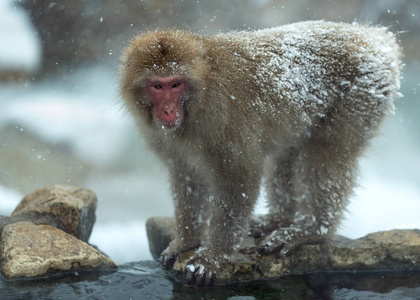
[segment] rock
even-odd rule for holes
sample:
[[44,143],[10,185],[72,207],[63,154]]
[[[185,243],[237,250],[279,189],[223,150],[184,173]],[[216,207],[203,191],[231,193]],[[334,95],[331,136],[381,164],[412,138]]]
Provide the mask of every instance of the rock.
[[149,244],[150,251],[152,255],[155,260],[159,260],[161,254],[175,237],[176,233],[176,229],[174,220],[173,218],[157,217],[149,218],[146,223],[147,233]]
[[38,190],[26,196],[16,208],[11,217],[0,217],[0,270],[6,280],[10,280],[26,278],[36,278],[54,276],[69,272],[108,270],[117,269],[116,264],[105,255],[87,243],[95,221],[95,212],[97,204],[96,194],[89,190],[71,186],[57,185],[53,187]]
[[[241,249],[234,255],[230,264],[222,266],[216,275],[215,284],[222,285],[246,281],[272,279],[287,275],[298,275],[310,272],[323,271],[352,271],[420,269],[420,230],[393,230],[389,231],[373,233],[359,239],[353,240],[338,236],[318,244],[308,244],[302,246],[288,255],[279,257],[276,253],[265,255],[259,254],[253,246]],[[148,220],[147,224],[153,224],[153,226],[147,226],[150,247],[153,257],[158,258],[161,252],[175,236],[175,222],[173,218],[154,217]],[[176,275],[181,281],[185,281],[184,274],[189,257],[195,252],[193,250],[181,254],[175,263],[173,269]],[[164,240],[166,245],[162,244]]]
[[22,222],[31,222],[38,225],[49,225],[62,230],[65,231],[65,227],[54,215],[48,214],[42,214],[34,212],[29,212],[21,215],[10,217],[0,216],[0,236],[4,227],[10,224]]
[[62,273],[89,270],[108,269],[112,269],[116,268],[115,263],[107,257],[86,243],[63,231],[48,225],[39,225],[29,222],[20,222],[7,225],[3,228],[0,247],[3,274],[6,279],[29,278],[43,277]]
[[28,195],[21,201],[12,214],[12,216],[19,216],[29,212],[36,212],[42,214],[52,214],[62,223],[66,232],[86,242],[87,242],[92,230],[96,218],[95,213],[97,202],[96,196],[92,191],[72,186],[60,185],[56,185],[55,187],[40,189]]

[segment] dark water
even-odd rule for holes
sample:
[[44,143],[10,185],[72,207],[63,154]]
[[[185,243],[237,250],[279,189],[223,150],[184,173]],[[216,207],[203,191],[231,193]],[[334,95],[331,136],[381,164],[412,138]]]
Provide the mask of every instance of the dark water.
[[175,281],[153,261],[145,261],[121,265],[118,271],[106,274],[75,274],[47,280],[8,282],[0,281],[0,300],[17,299],[138,299],[172,299],[176,300],[209,299],[249,300],[260,299],[385,299],[420,299],[420,271],[400,272],[330,273],[319,273],[302,276],[291,276],[272,281],[238,284],[227,287],[214,287],[198,289],[183,286]]

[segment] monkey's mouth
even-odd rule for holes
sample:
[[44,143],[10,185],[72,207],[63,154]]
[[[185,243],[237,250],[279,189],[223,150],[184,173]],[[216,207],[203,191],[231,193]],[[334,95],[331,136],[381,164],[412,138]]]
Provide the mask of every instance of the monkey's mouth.
[[166,123],[166,122],[164,123],[160,122],[161,128],[164,129],[174,129],[178,126],[179,122],[172,122]]
[[175,129],[180,125],[182,121],[182,117],[180,116],[174,119],[161,119],[157,120],[157,123],[160,128],[166,130],[171,130]]
[[167,109],[163,109],[155,108],[153,112],[153,118],[158,128],[167,130],[171,130],[175,129],[182,123],[184,116],[183,112],[178,109],[174,109],[170,111]]

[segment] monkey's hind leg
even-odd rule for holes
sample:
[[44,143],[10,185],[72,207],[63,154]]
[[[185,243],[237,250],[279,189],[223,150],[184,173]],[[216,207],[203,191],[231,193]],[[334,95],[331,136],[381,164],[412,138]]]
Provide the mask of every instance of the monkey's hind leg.
[[293,184],[292,180],[294,176],[294,172],[293,167],[299,152],[297,148],[293,147],[290,147],[280,155],[273,155],[267,159],[267,173],[265,176],[265,183],[268,201],[269,212],[267,215],[255,216],[250,225],[250,235],[257,239],[268,235],[275,230],[281,227],[286,227],[290,225],[296,210],[297,203],[293,196]]
[[[274,204],[275,209],[285,216],[278,216],[281,220],[287,220],[287,226],[279,226],[259,243],[259,247],[262,252],[268,253],[279,250],[284,253],[305,243],[319,241],[334,232],[341,218],[355,183],[357,168],[357,158],[364,144],[364,139],[350,133],[343,135],[345,131],[335,127],[339,124],[322,124],[324,125],[314,132],[303,144],[290,166],[291,170],[278,171],[278,177],[274,178],[275,182],[284,182],[285,174],[289,174],[290,183],[282,187],[288,187],[288,197],[292,198],[279,203],[277,208]],[[278,163],[278,168],[287,167],[281,159]],[[276,184],[272,184],[271,194],[275,193]],[[275,213],[271,216],[277,217]]]

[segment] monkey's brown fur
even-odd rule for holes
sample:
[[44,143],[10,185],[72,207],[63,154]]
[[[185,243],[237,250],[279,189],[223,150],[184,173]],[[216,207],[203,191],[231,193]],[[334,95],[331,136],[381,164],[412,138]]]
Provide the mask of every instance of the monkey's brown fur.
[[[250,232],[249,221],[264,176],[267,190],[270,212],[266,226],[250,229],[255,235],[259,235],[259,247],[263,252],[287,251],[306,241],[325,237],[336,229],[355,183],[357,159],[385,116],[393,111],[393,101],[398,95],[401,64],[400,59],[401,51],[393,34],[382,28],[317,21],[298,23],[266,30],[204,36],[176,30],[154,31],[142,34],[133,39],[123,54],[121,88],[125,104],[135,117],[146,140],[167,166],[170,172],[175,208],[178,236],[162,254],[162,263],[170,268],[179,253],[201,246],[191,258],[189,276],[197,284],[209,284],[219,268],[240,245],[242,240]],[[185,114],[181,124],[173,130],[164,129],[154,121],[153,106],[146,92],[146,82],[151,78],[164,78],[181,74],[188,80],[187,91],[182,103]]]

